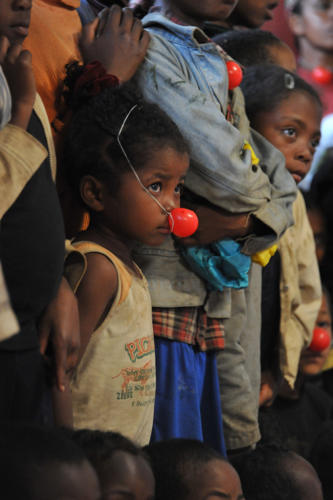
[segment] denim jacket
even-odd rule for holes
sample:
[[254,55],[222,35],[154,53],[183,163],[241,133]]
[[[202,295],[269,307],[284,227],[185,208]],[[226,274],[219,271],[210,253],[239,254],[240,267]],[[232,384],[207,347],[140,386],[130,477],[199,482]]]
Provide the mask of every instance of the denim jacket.
[[[143,26],[151,32],[151,43],[145,60],[138,73],[139,84],[146,98],[158,104],[177,124],[190,145],[191,166],[184,182],[189,189],[213,203],[233,213],[249,212],[266,225],[267,231],[259,236],[252,234],[245,239],[242,251],[250,255],[272,245],[292,223],[292,204],[295,198],[295,183],[285,168],[283,156],[267,141],[257,133],[251,130],[245,113],[243,97],[240,88],[233,91],[232,104],[235,117],[235,126],[225,119],[228,103],[228,80],[225,61],[216,45],[198,28],[176,24],[157,13],[144,17]],[[160,248],[140,248],[137,259],[149,280],[153,305],[159,307],[201,306],[207,298],[205,285],[179,258],[170,237]],[[222,309],[230,309],[230,293],[226,290],[222,306],[220,294],[212,293],[207,307],[212,315],[224,316]],[[243,148],[245,139],[250,142],[261,161],[260,166],[252,165],[250,151]]]

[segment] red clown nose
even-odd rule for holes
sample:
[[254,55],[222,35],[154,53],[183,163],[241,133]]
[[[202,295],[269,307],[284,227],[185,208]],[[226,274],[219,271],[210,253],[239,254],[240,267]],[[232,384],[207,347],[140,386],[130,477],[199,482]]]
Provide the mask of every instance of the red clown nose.
[[227,61],[226,64],[228,74],[229,82],[229,90],[233,90],[235,88],[239,86],[243,78],[243,73],[241,67],[234,61]]
[[311,343],[309,347],[309,349],[315,352],[320,352],[324,350],[328,347],[329,347],[331,339],[329,333],[325,329],[318,327],[316,327],[313,332],[313,335]]
[[326,68],[321,66],[316,66],[312,71],[312,76],[315,81],[320,84],[325,85],[329,84],[332,80],[333,76],[331,71]]
[[199,223],[197,215],[191,210],[184,208],[174,208],[168,218],[170,228],[171,232],[177,236],[182,238],[191,236],[197,229]]

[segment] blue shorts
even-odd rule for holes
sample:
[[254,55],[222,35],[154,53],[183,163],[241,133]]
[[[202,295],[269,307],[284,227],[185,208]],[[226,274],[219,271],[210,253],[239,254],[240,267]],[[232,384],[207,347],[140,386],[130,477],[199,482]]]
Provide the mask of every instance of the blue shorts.
[[214,351],[203,352],[188,344],[159,337],[155,337],[156,361],[156,396],[154,420],[151,442],[180,437],[196,439],[207,443],[226,457],[223,429],[221,403],[215,353]]

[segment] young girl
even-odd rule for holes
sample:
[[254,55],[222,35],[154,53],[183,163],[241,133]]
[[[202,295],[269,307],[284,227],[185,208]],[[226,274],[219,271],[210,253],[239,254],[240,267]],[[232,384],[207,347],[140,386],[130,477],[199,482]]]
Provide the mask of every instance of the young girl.
[[[267,372],[262,380],[261,397],[261,404],[269,404],[273,396],[276,375],[272,376],[272,363],[276,359],[275,344],[279,342],[279,365],[284,379],[292,389],[296,378],[301,351],[310,343],[315,322],[321,302],[321,286],[312,231],[307,218],[304,201],[299,191],[293,207],[294,225],[288,229],[279,242],[278,252],[264,271],[263,276],[262,327],[262,370]],[[251,125],[285,155],[287,169],[298,184],[310,169],[313,156],[320,139],[320,124],[322,109],[320,100],[313,88],[299,77],[278,66],[263,65],[250,67],[246,71],[242,86],[245,98],[246,109]]]
[[146,281],[140,270],[133,262],[131,252],[135,242],[159,246],[170,232],[168,214],[179,205],[181,188],[189,163],[187,146],[174,123],[155,105],[145,103],[134,91],[124,86],[117,89],[108,89],[89,99],[75,112],[66,136],[65,159],[70,181],[90,214],[90,225],[87,231],[77,235],[73,242],[66,263],[66,274],[78,298],[81,328],[81,359],[71,381],[74,427],[118,431],[143,445],[149,442],[153,419],[155,395],[155,359],[150,298]]

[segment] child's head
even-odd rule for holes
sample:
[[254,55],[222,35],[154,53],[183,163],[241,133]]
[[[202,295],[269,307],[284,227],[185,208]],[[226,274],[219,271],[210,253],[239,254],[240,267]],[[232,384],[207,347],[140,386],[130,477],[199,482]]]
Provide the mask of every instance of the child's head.
[[269,65],[247,67],[241,86],[245,97],[246,112],[252,127],[260,133],[278,149],[282,152],[286,160],[286,167],[293,177],[296,183],[300,182],[305,176],[310,168],[313,156],[320,139],[320,124],[322,113],[322,108],[320,100],[314,89],[297,75],[293,74],[278,66]]
[[273,11],[278,5],[278,0],[239,0],[236,7],[233,11],[228,20],[234,25],[244,26],[248,28],[259,28],[267,21],[273,19]]
[[156,500],[201,500],[213,498],[228,498],[232,500],[240,500],[244,498],[239,478],[234,468],[218,453],[207,445],[196,440],[184,439],[174,439],[167,441],[157,442],[145,448],[150,457],[156,481]]
[[10,500],[24,499],[29,500],[58,500],[62,499],[71,500],[98,500],[100,496],[98,480],[95,472],[82,450],[70,440],[63,436],[59,430],[40,428],[29,425],[16,425],[10,426],[2,425],[0,436],[1,497]]
[[220,45],[227,53],[245,67],[260,64],[275,64],[281,66],[287,70],[292,72],[296,70],[296,59],[291,49],[282,41],[269,31],[256,29],[243,31],[235,30],[230,30],[215,37],[214,41]]
[[0,5],[0,36],[6,36],[11,43],[22,43],[28,34],[30,19],[32,0],[1,0]]
[[182,20],[191,24],[199,25],[206,21],[224,21],[230,14],[237,2],[237,0],[204,0],[206,1],[198,0],[164,0],[163,2],[165,6],[170,8],[173,14],[177,15]]
[[239,474],[246,500],[323,500],[321,485],[318,477],[311,464],[301,457],[293,452],[284,449],[276,445],[270,444],[256,446],[258,447],[245,457],[241,462],[236,464],[236,468]]
[[[300,51],[301,57],[307,57],[307,53],[312,55],[316,52],[322,52],[326,53],[333,52],[333,18],[332,14],[333,4],[330,0],[286,0],[286,6],[289,12],[289,20],[291,29],[297,40]],[[307,48],[314,49],[307,52]],[[315,65],[316,60],[312,61]]]
[[[329,354],[331,347],[330,345],[325,349],[318,352],[311,351],[309,348],[304,351],[301,356],[299,368],[301,373],[305,375],[316,375],[321,372]],[[329,335],[332,340],[332,322],[330,308],[330,298],[327,290],[323,289],[323,295],[321,305],[316,321],[315,328],[322,328],[326,330],[329,334]]]
[[95,469],[99,478],[102,495],[103,500],[112,500],[115,498],[125,500],[129,498],[133,500],[154,500],[155,480],[147,458],[144,452],[128,439],[118,433],[112,432],[105,432],[90,430],[79,430],[71,433],[71,438],[77,445],[81,447]]
[[117,89],[108,89],[91,98],[76,111],[66,132],[64,158],[70,182],[89,211],[93,222],[98,220],[118,234],[129,240],[135,240],[151,245],[161,244],[169,231],[167,212],[179,206],[181,189],[189,164],[188,147],[174,122],[156,105],[145,102],[133,87],[125,85]]

